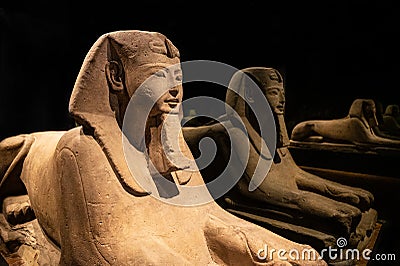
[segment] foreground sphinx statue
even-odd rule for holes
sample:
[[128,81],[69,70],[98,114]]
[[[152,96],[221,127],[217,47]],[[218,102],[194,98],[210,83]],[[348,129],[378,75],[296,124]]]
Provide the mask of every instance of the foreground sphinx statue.
[[[374,147],[378,146],[392,148],[400,148],[400,142],[399,140],[382,137],[382,134],[377,135],[375,130],[373,129],[378,127],[378,123],[376,115],[376,109],[375,102],[370,99],[356,99],[351,105],[348,116],[344,118],[331,120],[313,120],[301,122],[294,127],[291,136],[292,141],[326,142],[331,143],[352,144],[357,145]],[[384,119],[384,123],[387,127],[391,124],[389,121]],[[388,132],[387,135],[390,135],[394,133]]]
[[[317,176],[304,171],[296,165],[288,149],[289,140],[284,119],[285,101],[285,95],[282,77],[278,71],[272,68],[255,67],[244,69],[236,73],[231,80],[231,84],[241,84],[239,91],[250,101],[257,101],[257,98],[251,98],[250,86],[246,84],[248,80],[247,75],[258,85],[267,99],[275,119],[277,134],[276,150],[270,170],[261,184],[253,191],[249,191],[250,180],[258,164],[268,164],[272,158],[268,154],[262,153],[260,148],[265,140],[261,137],[259,129],[259,122],[242,97],[238,97],[236,92],[228,90],[226,97],[226,103],[236,111],[245,125],[250,141],[250,153],[248,161],[244,162],[246,166],[245,172],[237,185],[221,199],[220,204],[233,213],[253,221],[293,239],[305,239],[315,247],[322,248],[335,245],[335,241],[340,237],[344,237],[349,240],[349,247],[357,247],[362,249],[365,245],[376,222],[377,214],[375,210],[371,208],[374,199],[371,193],[362,189],[343,185],[323,179]],[[231,144],[227,132],[235,128],[235,117],[228,112],[225,117],[221,118],[219,123],[212,123],[198,127],[184,127],[184,136],[195,155],[200,139],[207,137],[213,138],[221,152],[216,154],[217,162],[210,167],[201,171],[205,179],[211,179],[217,173],[221,172],[220,167],[226,165],[226,161],[230,154],[229,146],[241,141],[233,139]]]
[[[182,98],[182,75],[178,49],[161,33],[137,31],[121,31],[106,34],[100,37],[90,50],[86,57],[75,84],[68,109],[79,126],[66,132],[42,132],[7,138],[0,143],[0,195],[3,206],[3,215],[9,219],[14,216],[20,219],[8,220],[11,225],[29,221],[32,217],[23,217],[28,213],[26,208],[31,208],[41,229],[60,252],[60,265],[134,265],[138,264],[201,265],[327,265],[323,260],[282,259],[275,256],[262,259],[256,255],[267,244],[269,248],[301,251],[311,246],[295,243],[252,223],[240,219],[224,210],[213,201],[199,206],[185,207],[167,204],[150,195],[136,180],[127,164],[123,151],[122,141],[123,133],[121,129],[128,103],[140,85],[151,76],[154,82],[147,85],[144,97],[153,97],[154,92],[162,89],[168,81],[175,85],[163,92],[146,119],[146,139],[134,139],[131,147],[139,156],[138,165],[142,159],[146,162],[139,166],[144,176],[150,176],[149,160],[162,176],[181,186],[193,186],[205,184],[198,171],[187,173],[167,159],[161,149],[159,126],[164,123],[165,115],[179,109]],[[181,134],[179,141],[185,155],[192,156]],[[358,209],[349,206],[350,218],[359,214]],[[27,194],[30,200],[15,201],[15,196]],[[369,202],[369,196],[363,192],[363,200]],[[173,67],[175,71],[167,71],[166,67]],[[181,127],[178,123],[167,128]],[[140,114],[140,103],[135,111]]]

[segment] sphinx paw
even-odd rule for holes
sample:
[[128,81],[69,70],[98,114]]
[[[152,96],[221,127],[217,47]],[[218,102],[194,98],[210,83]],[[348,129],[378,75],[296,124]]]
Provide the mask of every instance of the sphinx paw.
[[263,252],[268,252],[265,249],[265,244],[271,244],[271,248],[276,248],[272,250],[278,250],[277,247],[289,250],[294,247],[300,252],[305,248],[312,249],[310,246],[302,245],[290,241],[274,234],[265,229],[244,221],[238,222],[225,222],[214,216],[210,215],[208,220],[204,228],[204,235],[206,239],[210,254],[214,262],[220,265],[326,265],[326,263],[318,258],[314,261],[293,260],[289,258],[282,258],[273,253],[268,253],[265,257]]
[[373,194],[368,191],[364,190],[365,189],[356,188],[354,193],[356,193],[360,200],[359,205],[360,209],[362,210],[366,210],[370,208],[374,201],[374,197]]
[[35,219],[35,215],[31,206],[30,201],[28,195],[24,195],[20,196],[14,196],[8,197],[4,200],[3,205],[3,213],[5,216],[7,221],[12,225],[21,224],[31,221]]
[[374,200],[374,199],[373,195],[369,192],[365,190],[357,188],[353,188],[337,194],[337,196],[341,198],[342,200],[340,201],[346,202],[358,208],[362,211],[369,209]]

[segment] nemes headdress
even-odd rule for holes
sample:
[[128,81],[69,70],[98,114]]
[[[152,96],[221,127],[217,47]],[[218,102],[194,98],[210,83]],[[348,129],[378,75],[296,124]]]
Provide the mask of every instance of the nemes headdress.
[[110,91],[105,73],[105,68],[108,62],[114,60],[118,60],[123,64],[124,68],[129,68],[133,71],[136,66],[148,63],[167,63],[174,64],[179,63],[179,51],[162,33],[133,30],[131,31],[119,31],[108,33],[103,35],[97,40],[88,53],[84,61],[74,86],[69,105],[69,112],[76,122],[85,128],[93,131],[93,136],[102,148],[118,177],[121,183],[127,191],[135,195],[147,195],[148,193],[136,183],[125,161],[122,142],[122,132],[110,103]]

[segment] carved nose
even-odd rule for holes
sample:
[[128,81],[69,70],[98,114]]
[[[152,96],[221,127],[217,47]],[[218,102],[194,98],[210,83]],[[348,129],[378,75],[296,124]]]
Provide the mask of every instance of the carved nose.
[[178,94],[178,89],[177,88],[173,88],[169,90],[169,93],[174,97],[176,97]]

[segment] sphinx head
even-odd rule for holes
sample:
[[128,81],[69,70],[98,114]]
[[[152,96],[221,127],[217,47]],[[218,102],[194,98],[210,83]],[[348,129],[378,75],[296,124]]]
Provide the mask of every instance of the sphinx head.
[[[230,83],[230,87],[238,87],[237,91],[244,97],[247,103],[253,103],[262,100],[258,98],[258,93],[255,93],[255,90],[260,90],[267,100],[271,108],[272,112],[276,115],[283,115],[285,110],[285,93],[282,76],[276,69],[263,67],[249,67],[251,68],[246,68],[239,71],[235,74]],[[249,108],[247,108],[243,100],[232,90],[227,90],[226,102],[242,116],[249,116]]]
[[178,49],[162,33],[133,30],[131,31],[118,31],[105,34],[99,38],[90,50],[85,59],[74,87],[70,102],[70,112],[78,124],[94,128],[98,117],[113,117],[121,125],[129,101],[141,84],[147,81],[147,89],[153,93],[147,93],[148,97],[158,97],[151,100],[156,103],[152,115],[168,112],[182,100],[182,94],[180,62]]
[[[148,120],[157,121],[158,117],[175,109],[179,109],[178,106],[182,99],[181,70],[178,50],[164,35],[154,32],[132,30],[130,31],[118,31],[105,34],[98,39],[91,48],[84,61],[74,86],[69,105],[70,114],[78,124],[100,144],[113,167],[125,189],[131,193],[140,195],[148,193],[136,183],[125,159],[122,137],[131,132],[131,136],[127,136],[137,149],[144,150],[144,128]],[[129,131],[121,132],[127,121],[130,122],[127,127]],[[134,106],[132,114],[128,111],[128,106]],[[130,119],[126,119],[128,112]]]
[[[273,68],[257,67],[253,67],[242,70],[243,72],[250,76],[253,80],[258,86],[267,99],[273,113],[277,115],[283,115],[285,108],[285,93],[283,84],[283,80],[281,74],[277,70]],[[252,101],[256,101],[258,99],[252,99],[251,91],[246,91],[245,96]]]
[[125,113],[126,105],[141,85],[147,93],[142,93],[140,101],[143,102],[149,101],[155,103],[149,115],[154,117],[159,115],[168,113],[175,109],[182,100],[182,72],[179,63],[179,53],[176,47],[163,35],[159,33],[136,31],[129,32],[117,32],[109,35],[109,44],[107,52],[107,62],[105,66],[105,73],[111,96],[115,98],[111,103],[113,109],[118,111],[118,117],[117,118],[120,122]]
[[378,121],[376,115],[376,108],[375,103],[373,100],[369,99],[358,99],[354,100],[350,108],[349,115],[349,117],[352,117],[360,119],[364,124],[367,128],[372,128],[377,126],[378,125]]
[[395,117],[398,117],[400,115],[399,106],[397,105],[388,105],[386,108],[384,116],[385,115],[391,116]]

